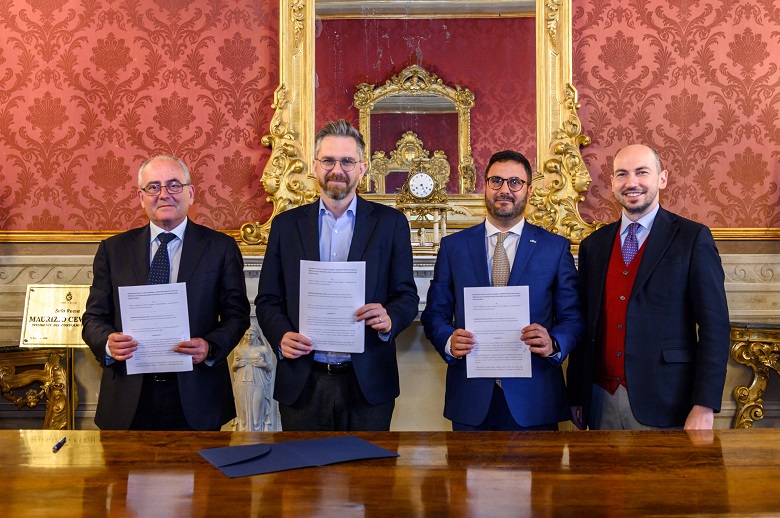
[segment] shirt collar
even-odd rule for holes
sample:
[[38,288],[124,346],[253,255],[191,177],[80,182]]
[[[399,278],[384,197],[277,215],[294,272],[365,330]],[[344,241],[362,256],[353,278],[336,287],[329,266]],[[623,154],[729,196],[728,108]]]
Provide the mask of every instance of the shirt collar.
[[156,225],[152,222],[150,222],[150,242],[153,242],[157,237],[160,233],[170,232],[176,235],[179,239],[183,241],[183,239],[188,219],[186,216],[182,223],[170,231],[167,231]]
[[[345,210],[345,215],[351,213],[352,217],[356,214],[357,200],[358,196],[355,194],[346,211]],[[327,208],[323,201],[321,197],[319,199],[319,213],[323,214],[333,215],[331,211]]]
[[[493,225],[488,219],[485,220],[486,236],[491,237],[496,234],[503,232]],[[521,218],[519,222],[507,231],[513,234],[521,235],[524,227],[525,219]]]
[[[655,218],[660,208],[660,203],[655,208],[645,215],[636,221],[644,229],[650,230],[653,224]],[[626,216],[625,212],[621,212],[621,229],[620,231],[621,235],[627,232],[628,226],[633,222]]]

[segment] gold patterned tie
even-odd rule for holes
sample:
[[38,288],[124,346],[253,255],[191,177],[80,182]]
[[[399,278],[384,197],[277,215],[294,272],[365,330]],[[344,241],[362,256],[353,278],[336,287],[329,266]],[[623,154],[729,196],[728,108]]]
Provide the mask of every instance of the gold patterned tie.
[[497,241],[494,253],[493,262],[492,280],[493,286],[507,286],[510,273],[510,267],[507,254],[503,244],[505,239],[509,234],[509,232],[502,232],[497,235]]

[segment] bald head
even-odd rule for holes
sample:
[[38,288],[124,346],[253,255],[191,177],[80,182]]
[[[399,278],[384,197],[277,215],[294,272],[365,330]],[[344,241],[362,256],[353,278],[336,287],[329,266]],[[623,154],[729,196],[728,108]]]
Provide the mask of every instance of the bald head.
[[668,174],[666,170],[662,170],[659,156],[656,150],[648,146],[637,144],[624,147],[616,155],[614,161],[612,184],[613,195],[621,205],[626,216],[634,222],[654,210],[659,203],[660,191],[666,188]]

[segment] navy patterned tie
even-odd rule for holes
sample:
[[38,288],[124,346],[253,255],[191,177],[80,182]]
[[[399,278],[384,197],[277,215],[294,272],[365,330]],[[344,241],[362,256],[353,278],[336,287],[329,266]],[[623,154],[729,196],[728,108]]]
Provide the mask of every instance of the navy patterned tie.
[[161,233],[157,237],[161,243],[151,262],[147,284],[166,284],[170,282],[170,264],[168,250],[167,246],[169,242],[175,239],[176,235],[172,233]]
[[628,233],[624,241],[622,248],[622,255],[625,265],[628,267],[638,251],[638,241],[636,235],[636,233],[639,227],[639,223],[631,223],[628,227]]

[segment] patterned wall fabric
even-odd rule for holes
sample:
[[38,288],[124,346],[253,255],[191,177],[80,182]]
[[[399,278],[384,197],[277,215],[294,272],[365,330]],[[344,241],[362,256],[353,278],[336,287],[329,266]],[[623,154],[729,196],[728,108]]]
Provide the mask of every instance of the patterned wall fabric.
[[[274,0],[7,0],[0,3],[0,230],[124,230],[145,222],[134,192],[138,164],[149,155],[164,152],[180,155],[191,165],[198,190],[191,217],[215,228],[235,229],[248,220],[265,220],[270,212],[259,178],[270,152],[258,142],[270,124],[273,91],[278,83],[278,2]],[[661,197],[665,207],[715,227],[780,227],[780,132],[776,128],[780,112],[780,11],[771,0],[573,0],[574,82],[579,89],[585,130],[595,141],[583,151],[594,180],[581,208],[587,219],[612,220],[618,212],[608,185],[612,158],[619,147],[639,140],[657,146],[670,173],[670,185]],[[325,20],[318,29],[318,123],[337,116],[358,117],[350,102],[359,81],[377,82],[413,63],[427,67],[451,83],[462,83],[477,94],[477,106],[472,112],[472,151],[480,173],[493,150],[515,146],[535,156],[534,95],[518,94],[533,78],[534,51],[526,42],[533,31],[532,19],[473,20],[375,20],[351,21],[367,31],[347,30],[348,21]],[[323,87],[335,84],[334,76],[345,82],[329,94]],[[344,29],[326,30],[329,24],[344,24]]]
[[[536,159],[535,38],[535,22],[534,18],[432,19],[372,19],[358,20],[321,20],[317,24],[316,57],[317,82],[316,97],[318,126],[333,118],[343,117],[357,125],[359,112],[351,105],[358,83],[383,84],[388,79],[408,66],[416,64],[437,75],[449,86],[457,84],[469,89],[475,94],[475,106],[471,111],[471,133],[472,153],[477,169],[477,190],[482,192],[484,169],[492,153],[505,149],[517,149],[526,154],[535,166]],[[396,135],[387,134],[383,147],[372,143],[372,150],[382,149],[388,151],[395,148],[395,143],[407,129],[415,129],[429,151],[445,147],[430,145],[442,129],[407,115],[411,127],[396,130]],[[448,152],[448,158],[455,158]]]
[[0,2],[0,230],[123,230],[146,223],[135,192],[138,166],[148,156],[167,152],[182,157],[191,168],[196,189],[195,204],[189,215],[197,221],[218,229],[235,229],[248,220],[265,219],[270,212],[259,179],[270,152],[259,143],[263,134],[268,133],[274,88],[278,85],[278,2],[274,0],[9,0]]
[[611,164],[616,151],[628,143],[641,142],[656,146],[670,175],[669,185],[660,198],[666,208],[713,227],[780,227],[780,66],[780,9],[773,0],[573,0],[574,82],[579,90],[584,131],[593,138],[593,144],[582,151],[594,181],[580,210],[587,220],[612,221],[619,213],[610,188]]

